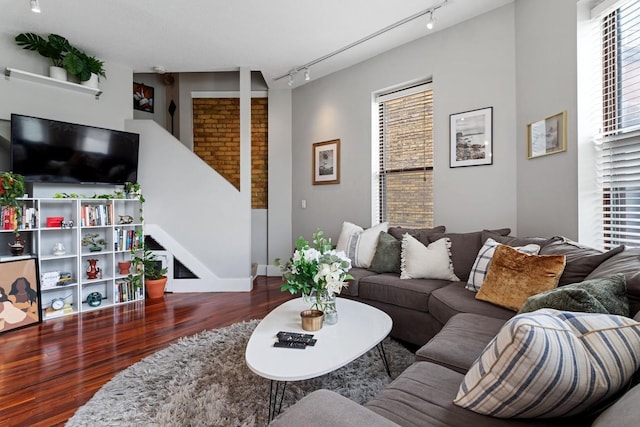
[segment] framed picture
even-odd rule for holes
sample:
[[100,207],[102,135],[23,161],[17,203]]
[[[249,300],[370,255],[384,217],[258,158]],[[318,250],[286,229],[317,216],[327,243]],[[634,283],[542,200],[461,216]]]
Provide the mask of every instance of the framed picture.
[[40,286],[37,271],[37,259],[31,258],[21,260],[4,262],[0,263],[0,333],[40,323],[42,319]]
[[542,156],[567,151],[567,111],[562,112],[527,125],[527,158],[530,159]]
[[336,184],[340,183],[340,140],[337,139],[329,141],[314,143],[312,152],[313,160],[313,185]]
[[458,167],[484,165],[492,165],[492,107],[479,109],[450,115],[450,168]]
[[133,107],[134,109],[151,113],[154,113],[154,88],[150,86],[147,86],[142,83],[137,83],[133,82]]

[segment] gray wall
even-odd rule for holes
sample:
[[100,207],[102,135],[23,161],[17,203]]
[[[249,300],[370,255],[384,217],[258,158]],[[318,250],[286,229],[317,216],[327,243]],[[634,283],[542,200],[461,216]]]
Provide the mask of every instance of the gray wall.
[[[516,126],[514,5],[510,4],[479,17],[397,48],[372,59],[296,89],[293,93],[293,182],[292,201],[293,217],[292,238],[302,235],[309,238],[318,226],[337,239],[342,221],[346,220],[366,226],[371,225],[372,92],[424,78],[433,77],[434,89],[434,195],[436,224],[444,224],[452,231],[466,231],[498,227],[516,227]],[[493,165],[449,169],[449,114],[485,107],[494,107]],[[311,149],[313,142],[341,138],[341,184],[313,186],[311,182]],[[307,209],[300,208],[302,199],[307,200]]]
[[[516,160],[517,166],[517,224],[520,235],[563,235],[578,240],[578,164],[577,141],[577,4],[575,0],[516,0],[515,5],[517,106],[517,127],[516,140],[518,148]],[[568,148],[566,152],[527,160],[526,125],[566,110],[568,114]]]

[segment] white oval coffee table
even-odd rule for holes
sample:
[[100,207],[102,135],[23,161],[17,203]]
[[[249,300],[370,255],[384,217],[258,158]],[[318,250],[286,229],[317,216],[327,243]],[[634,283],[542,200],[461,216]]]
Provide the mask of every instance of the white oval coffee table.
[[[272,380],[270,398],[270,420],[275,414],[275,403],[279,392],[280,382],[282,382],[282,395],[287,381],[296,381],[314,378],[326,374],[344,366],[376,346],[379,348],[385,369],[389,372],[381,342],[390,333],[392,326],[392,320],[386,313],[374,307],[344,298],[337,298],[336,303],[339,319],[336,325],[325,325],[318,331],[308,332],[301,328],[300,312],[310,307],[301,297],[286,302],[274,309],[261,321],[252,334],[247,345],[245,355],[247,366],[255,373],[265,378]],[[304,349],[298,349],[274,347],[279,331],[313,334],[317,342],[314,346],[308,346]],[[276,388],[274,397],[274,380]]]

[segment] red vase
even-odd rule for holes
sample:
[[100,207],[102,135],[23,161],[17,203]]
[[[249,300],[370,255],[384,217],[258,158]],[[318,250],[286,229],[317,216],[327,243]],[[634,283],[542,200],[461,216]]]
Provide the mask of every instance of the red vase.
[[100,268],[96,265],[98,260],[96,259],[89,259],[88,262],[89,262],[89,266],[87,270],[86,271],[88,280],[89,279],[95,279],[97,278],[99,273],[100,273]]

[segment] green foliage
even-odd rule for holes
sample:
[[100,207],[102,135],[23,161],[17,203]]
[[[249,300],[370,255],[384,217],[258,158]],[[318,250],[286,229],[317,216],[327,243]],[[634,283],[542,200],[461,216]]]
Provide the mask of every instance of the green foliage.
[[[145,279],[156,280],[166,276],[168,269],[167,267],[160,268],[157,256],[143,244],[142,249],[132,249],[132,264],[134,273],[131,273],[127,278],[137,287],[141,287],[142,273]],[[140,237],[143,237],[140,232],[136,234]]]

